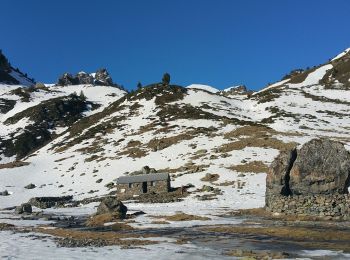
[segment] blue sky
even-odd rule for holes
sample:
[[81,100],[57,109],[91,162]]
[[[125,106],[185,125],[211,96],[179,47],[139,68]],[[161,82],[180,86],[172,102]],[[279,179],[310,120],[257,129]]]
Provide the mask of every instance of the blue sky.
[[0,0],[2,24],[1,28],[0,47],[13,64],[39,81],[48,82],[55,82],[59,75],[67,71],[74,73],[82,70],[92,72],[101,67],[106,67],[115,81],[129,89],[135,88],[138,81],[147,84],[159,81],[164,72],[170,72],[173,82],[184,86],[193,83],[207,84],[221,89],[233,85],[244,84],[251,89],[260,89],[270,82],[275,82],[292,69],[316,65],[324,62],[350,46],[349,18],[350,0],[264,0],[97,0],[54,0],[50,1],[34,0]]

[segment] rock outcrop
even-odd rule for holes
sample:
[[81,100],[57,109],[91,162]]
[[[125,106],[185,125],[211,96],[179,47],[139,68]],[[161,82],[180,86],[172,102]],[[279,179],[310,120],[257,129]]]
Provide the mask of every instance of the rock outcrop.
[[346,219],[350,218],[350,211],[347,210],[350,204],[349,190],[350,182],[350,153],[347,151],[342,143],[326,139],[314,139],[304,144],[299,150],[294,149],[287,152],[281,152],[271,165],[267,178],[266,203],[266,209],[274,212],[296,214],[300,214],[335,217]]
[[287,152],[282,152],[274,161],[271,165],[267,180],[267,195],[272,194],[276,195],[278,194],[286,196],[293,195],[306,195],[329,194],[339,194],[348,193],[348,188],[350,184],[350,153],[347,151],[342,143],[326,139],[313,139],[302,146],[300,150],[294,150]]
[[113,81],[108,72],[106,69],[101,69],[97,71],[95,75],[95,85],[105,85],[109,86],[113,85]]
[[64,204],[72,202],[73,198],[73,196],[67,195],[69,196],[51,197],[37,197],[31,198],[28,202],[30,205],[43,209],[60,206],[63,206]]
[[75,85],[89,85],[110,86],[117,86],[117,85],[113,83],[113,81],[111,77],[106,69],[99,69],[96,73],[90,74],[84,72],[80,72],[75,75],[73,75],[69,73],[64,73],[58,80],[57,86],[58,85],[62,86]]
[[23,213],[30,214],[32,213],[32,206],[28,203],[25,203],[21,204],[22,205],[16,207],[15,209],[15,213],[20,214],[25,214]]
[[289,184],[292,194],[298,195],[323,194],[338,194],[348,193],[350,168],[350,153],[345,148],[343,144],[338,142],[327,139],[314,139],[307,143],[298,151],[298,155],[290,172],[290,179]]
[[115,197],[107,197],[101,202],[97,209],[97,211],[96,215],[109,214],[113,214],[116,218],[116,216],[120,219],[124,219],[126,216],[127,211],[127,207],[119,200]]

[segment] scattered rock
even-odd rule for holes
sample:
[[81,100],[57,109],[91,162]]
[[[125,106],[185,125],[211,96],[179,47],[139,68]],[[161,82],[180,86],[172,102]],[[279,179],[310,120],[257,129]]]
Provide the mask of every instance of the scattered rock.
[[31,183],[31,184],[26,185],[24,188],[27,189],[32,189],[36,188],[36,185],[35,185]]
[[218,180],[219,179],[219,175],[218,174],[214,174],[208,173],[202,178],[201,177],[201,181],[213,182]]
[[25,214],[23,213],[30,214],[32,213],[32,206],[28,203],[25,203],[21,204],[22,205],[16,207],[15,209],[15,213],[20,214]]
[[97,211],[96,215],[99,215],[109,213],[117,214],[118,215],[120,219],[124,219],[126,216],[127,211],[127,207],[120,201],[115,197],[107,197],[101,202],[97,209]]
[[72,202],[73,198],[73,196],[62,196],[58,197],[36,197],[32,198],[27,202],[33,206],[43,209],[54,207],[56,207],[63,206],[64,204]]
[[10,195],[8,191],[6,190],[1,192],[0,191],[0,196],[9,196]]

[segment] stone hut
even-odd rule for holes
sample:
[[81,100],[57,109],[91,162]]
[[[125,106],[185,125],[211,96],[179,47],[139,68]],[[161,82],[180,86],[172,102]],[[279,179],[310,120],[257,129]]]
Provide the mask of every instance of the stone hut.
[[139,195],[149,193],[160,193],[169,192],[171,187],[170,182],[170,178],[169,174],[165,173],[155,173],[153,174],[145,174],[129,176],[123,176],[116,179],[117,189],[117,193],[125,195]]
[[349,193],[350,179],[350,153],[347,151],[342,143],[326,139],[314,139],[304,144],[300,149],[281,152],[271,165],[267,178],[266,187],[266,210],[273,212],[297,215],[309,215],[334,218],[339,219],[350,219],[350,197]]

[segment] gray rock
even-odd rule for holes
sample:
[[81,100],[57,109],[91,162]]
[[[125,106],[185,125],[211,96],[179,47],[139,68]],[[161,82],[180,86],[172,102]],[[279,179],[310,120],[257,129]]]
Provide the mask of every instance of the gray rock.
[[1,192],[0,191],[0,196],[9,196],[10,195],[8,191],[6,190]]
[[26,213],[27,214],[31,214],[32,212],[32,206],[28,203],[25,203],[21,204],[22,205],[16,207],[15,209],[15,213],[20,214]]
[[325,194],[348,193],[348,188],[350,184],[350,153],[347,151],[342,143],[326,139],[314,139],[302,146],[290,172],[290,179],[289,184],[292,194]]
[[101,202],[97,209],[97,211],[96,215],[99,215],[109,213],[116,215],[120,215],[119,216],[120,219],[124,219],[126,216],[127,211],[127,207],[119,200],[115,197],[107,197]]
[[28,189],[32,189],[36,188],[36,185],[35,185],[31,183],[27,185],[23,188]]
[[58,85],[64,86],[71,85],[75,85],[79,84],[78,78],[69,73],[65,73],[59,78],[58,83]]
[[98,70],[95,75],[95,84],[98,85],[102,85],[111,86],[113,85],[113,81],[109,74],[107,70],[103,68],[103,69]]
[[150,172],[150,167],[148,166],[144,166],[143,168],[142,166],[141,172],[142,170],[142,174],[149,174]]
[[[350,153],[347,151],[342,143],[323,138],[324,139],[314,139],[306,143],[298,150],[294,149],[290,151],[280,153],[272,163],[268,173],[266,185],[266,208],[275,207],[276,211],[280,210],[279,202],[281,196],[301,196],[300,200],[306,199],[298,204],[305,206],[311,212],[315,212],[322,208],[322,205],[328,206],[337,203],[337,201],[331,201],[325,197],[319,196],[320,195],[330,196],[332,198],[340,194],[347,194],[350,183]],[[340,211],[337,209],[336,213],[341,212],[343,207],[339,207]],[[304,213],[307,210],[299,209]],[[319,205],[314,208],[313,205]]]
[[92,84],[94,83],[94,79],[91,75],[84,72],[79,72],[76,77],[79,82],[79,84]]
[[49,208],[57,206],[63,206],[64,204],[72,202],[73,198],[73,196],[62,196],[58,197],[36,197],[32,198],[27,202],[33,206],[43,209]]

